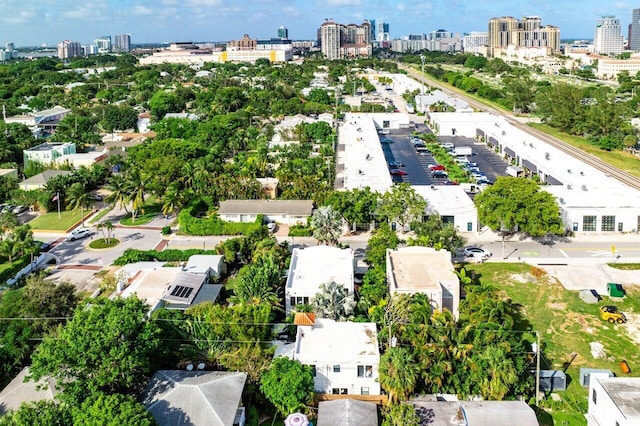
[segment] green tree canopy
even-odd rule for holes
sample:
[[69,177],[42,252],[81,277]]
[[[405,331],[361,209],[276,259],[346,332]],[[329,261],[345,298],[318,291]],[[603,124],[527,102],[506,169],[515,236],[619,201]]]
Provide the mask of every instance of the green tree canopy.
[[117,394],[109,395],[100,393],[92,394],[92,395],[79,406],[72,409],[74,426],[92,426],[96,425],[113,426],[152,426],[157,424],[151,413],[142,404],[138,402],[132,397],[128,395]]
[[414,221],[420,221],[424,215],[427,204],[426,200],[421,196],[407,183],[401,183],[394,186],[387,192],[383,195],[377,212],[383,218],[390,222],[396,221],[400,225],[402,232],[405,232],[405,226]]
[[285,357],[277,357],[273,361],[270,367],[262,376],[260,389],[265,396],[276,408],[284,417],[304,408],[304,406],[310,403],[314,395],[314,381],[311,367]]
[[560,235],[565,231],[561,217],[559,207],[553,195],[540,189],[539,185],[535,182],[524,178],[499,177],[494,184],[476,196],[474,200],[478,210],[479,220],[495,231],[506,230],[510,232],[520,231],[533,236],[542,236],[548,233]]
[[159,329],[154,323],[147,322],[148,307],[145,303],[134,297],[123,299],[93,299],[77,308],[72,318],[61,328],[56,336],[45,337],[32,356],[31,379],[38,380],[45,376],[55,377],[64,390],[81,399],[87,392],[124,393],[134,393],[141,390],[146,383],[147,375],[151,373],[154,354],[160,348]]

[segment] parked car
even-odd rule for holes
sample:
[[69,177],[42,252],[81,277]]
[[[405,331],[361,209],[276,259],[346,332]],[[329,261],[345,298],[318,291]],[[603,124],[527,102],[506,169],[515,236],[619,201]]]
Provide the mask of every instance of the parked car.
[[441,178],[445,179],[448,178],[448,174],[445,172],[441,170],[435,170],[437,171],[432,172],[432,178]]
[[453,150],[454,146],[452,143],[443,143],[439,145],[444,148],[450,150],[448,149]]
[[476,183],[480,185],[493,185],[493,182],[490,180],[485,178],[481,178],[476,180]]
[[8,213],[12,212],[12,211],[16,206],[8,204],[6,205],[5,205],[1,211],[1,213]]
[[18,205],[11,211],[15,214],[19,214],[27,210],[27,207],[22,205]]
[[475,246],[469,246],[464,248],[464,255],[467,257],[474,257],[478,258],[487,259],[492,256],[492,253],[479,247]]
[[429,170],[433,171],[437,171],[438,170],[442,171],[446,170],[446,167],[444,165],[440,164],[433,164],[428,166]]
[[90,229],[86,228],[79,228],[74,230],[67,235],[67,240],[72,241],[79,239],[86,238],[92,235],[92,233]]
[[88,195],[88,198],[95,201],[102,201],[103,199],[103,198],[100,194],[94,193]]
[[403,176],[407,175],[407,172],[403,171],[405,170],[397,169],[391,169],[390,172],[391,175],[398,176]]
[[38,248],[39,252],[47,252],[52,248],[52,244],[48,242],[36,241],[34,242],[37,244],[39,244]]
[[417,148],[426,148],[426,144],[424,142],[420,141],[418,142],[413,143],[414,147]]
[[394,168],[404,167],[404,164],[400,161],[392,161],[388,163],[389,167]]
[[390,133],[390,131],[388,130],[379,130],[379,133],[383,135],[389,135]]
[[393,143],[393,140],[389,138],[382,138],[380,142],[385,144],[392,143]]

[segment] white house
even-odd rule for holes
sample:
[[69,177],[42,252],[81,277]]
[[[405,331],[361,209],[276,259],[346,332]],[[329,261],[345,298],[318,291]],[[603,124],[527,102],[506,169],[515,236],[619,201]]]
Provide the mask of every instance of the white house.
[[54,163],[56,159],[65,155],[76,154],[76,144],[71,142],[61,143],[54,143],[46,142],[39,145],[23,150],[23,161],[26,166],[30,160],[44,164],[49,164]]
[[478,229],[478,221],[477,210],[472,200],[467,194],[463,185],[413,185],[412,188],[428,202],[425,211],[426,216],[437,215],[441,218],[443,224],[452,226],[460,232],[476,232]]
[[294,249],[292,255],[285,288],[285,295],[286,313],[289,314],[292,308],[299,304],[309,304],[320,291],[320,285],[332,282],[343,285],[350,293],[354,293],[354,255],[352,249],[342,249],[335,247],[323,245]]
[[183,271],[199,275],[206,275],[209,279],[216,280],[220,278],[226,271],[226,266],[224,262],[224,256],[220,255],[192,255],[188,260],[186,265],[183,267]]
[[388,249],[386,258],[387,272],[387,280],[391,297],[397,293],[406,294],[425,293],[429,298],[433,308],[438,310],[447,309],[457,318],[460,299],[460,283],[451,260],[451,253],[446,250],[437,250],[428,247],[413,246],[400,248],[394,250]]
[[609,378],[607,374],[591,374],[589,393],[588,410],[586,417],[588,426],[634,426],[640,424],[640,377],[617,377]]
[[[380,395],[380,384],[378,380],[378,373],[380,357],[378,347],[376,323],[336,322],[330,319],[317,318],[312,314],[296,314],[297,333],[295,343],[282,346],[277,350],[275,356],[286,356],[312,367],[314,374],[314,388],[317,393],[326,394],[355,395]],[[303,317],[308,321],[301,321],[299,317]]]
[[259,214],[262,214],[266,220],[283,224],[293,225],[298,224],[306,224],[307,219],[312,215],[313,209],[313,200],[226,200],[220,202],[218,213],[221,219],[230,222],[254,222]]

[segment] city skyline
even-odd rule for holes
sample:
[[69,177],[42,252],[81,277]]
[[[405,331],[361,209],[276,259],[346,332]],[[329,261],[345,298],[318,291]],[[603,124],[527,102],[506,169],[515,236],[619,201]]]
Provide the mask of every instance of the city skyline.
[[525,16],[540,16],[544,25],[552,25],[560,28],[562,38],[593,38],[598,19],[605,15],[615,15],[621,22],[622,34],[626,36],[626,29],[631,20],[633,5],[624,1],[606,5],[599,0],[587,0],[582,2],[541,0],[534,6],[522,0],[511,1],[495,0],[481,3],[468,0],[454,0],[447,2],[372,0],[265,0],[261,1],[235,0],[98,0],[91,2],[72,0],[61,2],[34,0],[6,0],[0,4],[0,43],[14,42],[16,46],[37,46],[45,44],[54,48],[60,40],[71,40],[90,45],[96,37],[104,35],[131,34],[132,43],[148,43],[182,41],[220,41],[240,38],[245,33],[254,38],[277,37],[278,26],[288,27],[290,38],[296,40],[315,40],[317,30],[327,17],[339,22],[360,24],[365,19],[388,22],[392,39],[411,34],[427,33],[439,29],[462,33],[474,31],[487,31],[488,21],[492,17],[511,16],[518,18]]

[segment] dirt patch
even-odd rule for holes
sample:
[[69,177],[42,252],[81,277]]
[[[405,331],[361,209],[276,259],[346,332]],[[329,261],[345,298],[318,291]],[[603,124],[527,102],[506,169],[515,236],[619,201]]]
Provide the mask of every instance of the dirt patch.
[[558,310],[566,310],[567,308],[567,304],[565,303],[550,303],[546,305],[549,309]]
[[511,274],[509,278],[513,281],[517,283],[533,283],[537,282],[537,279],[532,275],[528,273],[524,273],[520,274]]
[[636,344],[640,345],[640,314],[629,313],[625,313],[626,317],[627,317],[627,321],[624,325],[625,329],[626,329],[629,336]]

